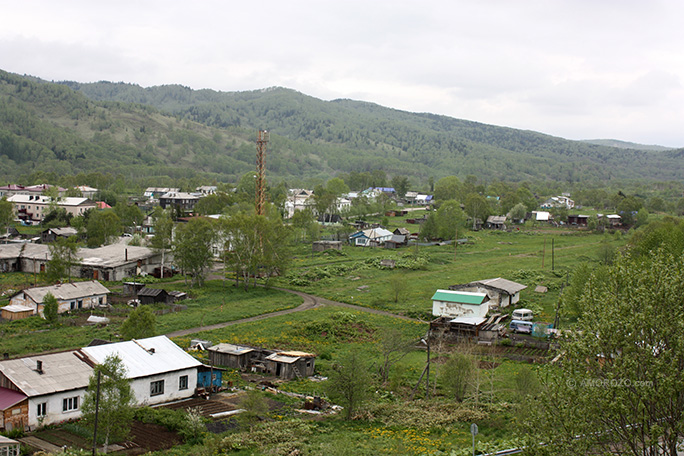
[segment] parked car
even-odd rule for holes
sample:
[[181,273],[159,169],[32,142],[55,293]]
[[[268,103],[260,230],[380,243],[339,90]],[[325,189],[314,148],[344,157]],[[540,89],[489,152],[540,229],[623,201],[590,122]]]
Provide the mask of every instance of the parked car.
[[527,309],[521,308],[523,309],[518,309],[514,310],[511,317],[515,320],[529,321],[533,320],[533,311],[529,309]]
[[534,323],[528,321],[516,320],[512,320],[509,325],[509,329],[514,332],[517,333],[532,334]]

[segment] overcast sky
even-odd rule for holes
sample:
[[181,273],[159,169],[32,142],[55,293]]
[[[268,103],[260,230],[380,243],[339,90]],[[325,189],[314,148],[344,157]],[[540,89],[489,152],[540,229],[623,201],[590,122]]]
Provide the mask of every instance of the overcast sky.
[[131,82],[143,86],[174,84],[225,91],[245,91],[281,85],[324,100],[348,98],[414,112],[429,112],[491,124],[538,131],[570,139],[607,138],[684,148],[684,2],[677,0],[423,0],[419,1],[343,0],[278,1],[82,0],[4,1],[0,1],[0,70],[55,80]]

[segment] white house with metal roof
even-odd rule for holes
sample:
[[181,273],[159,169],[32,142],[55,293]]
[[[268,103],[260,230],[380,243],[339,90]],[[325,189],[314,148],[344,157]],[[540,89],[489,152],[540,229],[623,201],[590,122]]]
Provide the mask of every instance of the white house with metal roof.
[[21,291],[14,295],[10,299],[10,305],[18,305],[32,308],[34,315],[38,314],[43,315],[44,302],[45,296],[49,293],[53,295],[58,301],[58,313],[63,313],[68,311],[89,308],[107,304],[107,295],[111,292],[98,281],[88,281],[86,282],[78,282],[59,284],[49,286],[30,288]]
[[489,299],[486,293],[479,293],[438,289],[432,297],[433,303],[432,315],[438,317],[449,317],[453,318],[460,317],[473,317],[484,318],[489,310]]
[[[80,418],[83,398],[95,365],[102,363],[109,355],[117,355],[121,358],[135,396],[135,404],[139,406],[163,403],[192,396],[197,385],[198,369],[202,364],[165,336],[158,336],[149,338],[89,347],[74,351],[40,355],[0,361],[0,414],[13,417],[12,428],[34,429],[39,426]],[[7,423],[3,420],[0,429],[5,428]]]
[[147,405],[163,403],[190,397],[194,394],[197,383],[198,369],[202,364],[165,336],[158,336],[149,338],[83,348],[81,351],[96,364],[101,364],[109,355],[119,355],[127,371],[127,376],[131,381],[131,388],[134,393],[137,405]]

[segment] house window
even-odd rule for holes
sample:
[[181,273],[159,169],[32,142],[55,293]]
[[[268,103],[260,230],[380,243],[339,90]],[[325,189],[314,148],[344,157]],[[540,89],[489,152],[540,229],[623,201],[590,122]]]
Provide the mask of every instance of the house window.
[[184,390],[188,389],[188,376],[186,375],[179,377],[179,390]]
[[79,402],[79,398],[77,395],[76,397],[72,397],[63,399],[63,412],[78,410]]
[[47,402],[45,402],[37,404],[37,416],[39,417],[43,417],[47,415]]
[[99,305],[103,305],[104,301],[103,302],[103,297],[99,297],[98,299],[98,303]]
[[83,306],[83,300],[78,300],[78,309],[81,309]]
[[73,310],[75,309],[75,303],[76,305],[75,301],[71,301],[73,302],[70,302],[70,309]]
[[153,396],[160,395],[164,393],[164,380],[160,380],[158,381],[154,381],[150,383],[150,395]]

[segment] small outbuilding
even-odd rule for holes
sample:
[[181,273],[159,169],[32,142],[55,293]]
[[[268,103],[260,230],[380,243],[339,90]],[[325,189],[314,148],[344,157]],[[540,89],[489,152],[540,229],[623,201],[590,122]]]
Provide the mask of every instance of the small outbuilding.
[[293,351],[287,351],[285,352],[275,352],[265,358],[264,361],[266,372],[278,377],[285,379],[303,378],[313,375],[315,368],[315,355],[303,352]]
[[453,285],[449,287],[450,290],[476,292],[479,293],[486,293],[490,301],[490,306],[495,307],[506,307],[519,301],[521,291],[527,288],[525,285],[498,277],[494,278],[471,282],[467,284]]
[[31,307],[15,304],[17,305],[9,305],[1,308],[1,317],[5,320],[17,320],[30,317],[34,314],[34,309]]
[[208,348],[208,350],[210,364],[214,365],[223,366],[235,369],[245,369],[250,366],[254,357],[258,357],[258,353],[255,348],[227,343],[221,343]]
[[167,291],[163,289],[159,289],[144,287],[137,292],[137,297],[141,304],[165,303],[169,301],[169,296]]
[[313,242],[312,247],[313,252],[321,252],[327,250],[341,250],[342,246],[342,241],[321,240]]
[[473,317],[484,318],[489,310],[489,299],[486,293],[477,293],[461,291],[443,290],[437,290],[432,298],[433,302],[433,316],[440,317],[449,317],[453,318],[462,317]]

